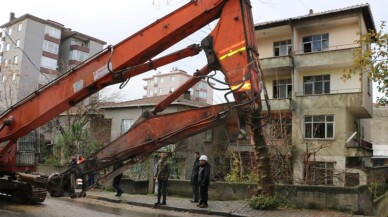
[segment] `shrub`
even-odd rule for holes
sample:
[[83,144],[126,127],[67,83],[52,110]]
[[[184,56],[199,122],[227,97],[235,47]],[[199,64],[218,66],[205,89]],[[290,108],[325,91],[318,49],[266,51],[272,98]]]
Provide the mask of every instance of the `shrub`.
[[275,210],[279,208],[280,205],[281,207],[281,201],[274,196],[273,197],[271,196],[257,195],[259,196],[253,196],[250,200],[250,206],[255,209],[266,210]]

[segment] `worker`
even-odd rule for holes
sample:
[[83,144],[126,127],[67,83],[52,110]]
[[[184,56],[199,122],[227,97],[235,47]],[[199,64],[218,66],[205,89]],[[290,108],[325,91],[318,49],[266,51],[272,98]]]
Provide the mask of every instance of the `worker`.
[[[120,184],[121,181],[123,176],[123,173],[122,173],[118,174],[118,175],[114,177],[113,182],[113,186],[116,190],[116,195],[114,196],[121,197],[122,193],[124,193],[125,192],[121,189]],[[123,162],[119,161],[120,162],[115,163],[113,167],[113,171],[114,171],[124,165]]]
[[198,178],[198,182],[200,187],[200,196],[201,198],[199,203],[197,206],[201,208],[207,208],[208,206],[208,188],[210,181],[210,166],[206,155],[201,155],[200,159],[199,157],[200,166]]
[[83,156],[79,155],[77,163],[78,164],[82,163],[85,159]]
[[[158,188],[157,201],[154,205],[166,205],[167,186],[169,177],[171,172],[171,163],[168,161],[167,156],[168,158],[168,153],[166,152],[162,152],[157,167],[156,173],[154,177],[155,180],[157,180]],[[162,202],[160,200],[163,195]]]
[[198,176],[200,166],[199,161],[200,156],[199,152],[195,152],[194,155],[195,160],[193,166],[191,176],[191,183],[192,187],[193,199],[189,201],[193,203],[199,202],[199,193]]
[[73,155],[69,158],[71,158],[71,160],[68,166],[69,169],[75,167],[77,165],[77,161],[75,156]]

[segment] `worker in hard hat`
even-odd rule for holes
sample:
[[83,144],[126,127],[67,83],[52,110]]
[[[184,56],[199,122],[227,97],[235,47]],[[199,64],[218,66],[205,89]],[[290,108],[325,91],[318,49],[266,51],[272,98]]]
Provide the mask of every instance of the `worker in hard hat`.
[[208,188],[210,181],[210,166],[206,155],[201,155],[199,159],[200,166],[199,171],[198,177],[198,181],[200,188],[200,201],[198,205],[197,206],[201,208],[207,208],[208,206]]

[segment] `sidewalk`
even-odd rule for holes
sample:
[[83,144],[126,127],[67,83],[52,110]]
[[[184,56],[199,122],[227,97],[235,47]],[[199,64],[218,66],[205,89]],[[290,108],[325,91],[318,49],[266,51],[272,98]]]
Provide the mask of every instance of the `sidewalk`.
[[[360,217],[363,215],[352,215],[350,214],[332,211],[308,210],[285,209],[283,210],[269,211],[255,210],[250,207],[246,201],[213,201],[209,200],[209,207],[205,209],[198,208],[195,203],[190,203],[189,198],[183,198],[168,196],[167,199],[167,205],[154,207],[159,209],[170,210],[194,213],[224,216],[234,216],[238,217],[242,216],[255,217],[263,216],[268,217],[278,217],[282,216],[295,217],[306,217],[310,216],[319,217],[335,217],[356,216]],[[106,191],[95,189],[95,190],[87,192],[87,198],[95,199],[105,201],[116,203],[123,203],[138,206],[149,207],[153,207],[156,200],[156,196],[150,195],[144,195],[124,194],[120,197],[116,197],[114,192]]]

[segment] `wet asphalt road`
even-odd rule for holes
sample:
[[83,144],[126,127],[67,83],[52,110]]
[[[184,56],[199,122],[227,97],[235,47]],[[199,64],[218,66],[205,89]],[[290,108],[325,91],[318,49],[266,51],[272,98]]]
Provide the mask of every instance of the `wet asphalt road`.
[[121,207],[123,204],[116,204],[111,206],[108,204],[96,203],[92,203],[86,199],[79,199],[75,200],[64,198],[54,198],[48,197],[42,204],[34,205],[29,205],[10,203],[0,200],[0,217],[11,217],[69,217],[79,216],[86,217],[109,217],[114,216],[137,217],[155,217],[178,216],[185,216],[180,213],[173,212],[169,213],[165,211],[162,212],[158,210],[146,208],[129,206]]

